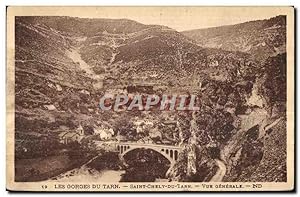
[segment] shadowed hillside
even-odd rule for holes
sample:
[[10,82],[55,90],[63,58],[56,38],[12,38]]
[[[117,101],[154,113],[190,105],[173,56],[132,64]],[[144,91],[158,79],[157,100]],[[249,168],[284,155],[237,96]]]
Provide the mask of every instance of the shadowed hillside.
[[196,41],[199,45],[203,47],[218,48],[231,51],[239,51],[251,54],[258,60],[265,60],[267,57],[276,55],[285,52],[286,42],[286,16],[276,16],[276,17],[269,19],[254,21],[247,22],[240,24],[216,27],[204,29],[186,31],[182,32],[186,36]]

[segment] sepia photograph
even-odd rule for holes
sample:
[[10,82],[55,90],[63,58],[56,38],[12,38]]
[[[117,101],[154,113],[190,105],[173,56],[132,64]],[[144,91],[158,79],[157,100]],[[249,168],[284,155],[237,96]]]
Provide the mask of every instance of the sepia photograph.
[[7,145],[7,189],[13,191],[133,191],[292,191],[294,187],[294,7],[97,7],[21,7],[8,6],[7,11],[7,99],[6,119],[7,129],[6,139]]

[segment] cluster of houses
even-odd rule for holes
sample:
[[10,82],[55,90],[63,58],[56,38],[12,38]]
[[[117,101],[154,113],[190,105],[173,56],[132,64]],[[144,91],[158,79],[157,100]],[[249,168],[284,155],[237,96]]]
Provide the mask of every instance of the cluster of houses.
[[112,138],[114,134],[114,130],[113,129],[106,126],[100,125],[102,126],[94,128],[94,133],[95,135],[99,135],[100,139],[103,140],[108,140]]
[[[117,135],[115,138],[115,132],[111,126],[107,123],[105,122],[101,122],[100,126],[96,125],[95,124],[92,128],[92,132],[90,128],[90,132],[86,132],[84,128],[80,125],[75,129],[74,130],[70,130],[66,127],[62,128],[63,132],[59,133],[58,138],[59,136],[59,142],[63,144],[69,144],[75,142],[81,143],[81,141],[85,138],[89,136],[98,136],[98,139],[105,141],[114,138],[119,141],[127,140],[128,139],[122,139],[122,137],[126,138],[124,137],[126,136],[121,136]],[[161,129],[158,126],[153,120],[144,119],[140,119],[136,117],[134,121],[133,122],[133,128],[137,130],[137,134],[143,133],[147,133],[148,136],[143,137],[145,138],[139,139],[140,144],[141,143],[156,143],[160,142],[160,143],[164,142]],[[165,121],[163,125],[167,127],[169,126],[169,125],[168,121]],[[175,121],[171,121],[172,124]]]
[[87,134],[85,133],[84,129],[80,124],[79,127],[76,129],[72,131],[68,130],[69,131],[64,131],[62,132],[58,135],[60,143],[65,144],[67,144],[75,142],[81,143],[82,139],[88,135],[97,135],[102,140],[108,140],[112,138],[114,134],[114,130],[106,125],[96,126],[93,129],[93,133]]
[[162,134],[158,127],[153,121],[149,120],[142,120],[136,119],[133,123],[134,127],[139,135],[139,133],[145,133],[143,132],[148,131],[149,137],[142,139],[140,139],[140,142],[145,143],[152,143],[153,140],[151,139],[155,138],[161,140],[162,138]]

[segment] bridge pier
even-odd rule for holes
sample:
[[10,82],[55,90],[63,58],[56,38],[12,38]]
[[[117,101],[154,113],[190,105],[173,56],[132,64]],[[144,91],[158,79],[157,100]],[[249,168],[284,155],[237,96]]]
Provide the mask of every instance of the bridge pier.
[[128,145],[117,145],[117,149],[120,154],[123,154],[126,150],[130,149],[130,146]]
[[179,154],[178,150],[168,149],[161,149],[160,152],[167,154],[172,160],[177,161],[178,160],[178,156]]

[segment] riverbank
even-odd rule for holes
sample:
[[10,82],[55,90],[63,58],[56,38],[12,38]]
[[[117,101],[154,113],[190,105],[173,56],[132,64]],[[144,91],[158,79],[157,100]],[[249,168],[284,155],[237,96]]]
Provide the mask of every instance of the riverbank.
[[91,154],[87,154],[75,159],[70,157],[67,153],[63,153],[63,154],[46,157],[32,158],[24,159],[20,159],[16,160],[15,165],[15,181],[20,182],[42,181],[58,175],[62,173],[73,169],[78,167],[82,165],[92,158],[94,156]]
[[50,179],[52,180],[49,181],[66,182],[64,181],[71,182],[78,182],[84,180],[90,182],[99,182],[103,181],[108,182],[119,182],[121,179],[122,175],[125,171],[121,171],[122,165],[118,157],[118,153],[114,152],[104,152],[104,151],[99,153],[88,161],[79,167],[68,171],[57,176]]

